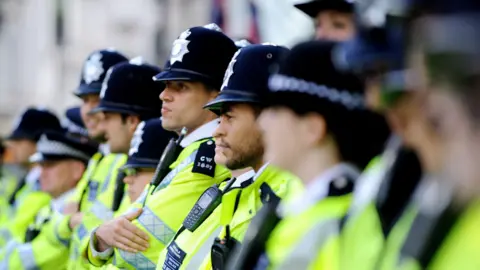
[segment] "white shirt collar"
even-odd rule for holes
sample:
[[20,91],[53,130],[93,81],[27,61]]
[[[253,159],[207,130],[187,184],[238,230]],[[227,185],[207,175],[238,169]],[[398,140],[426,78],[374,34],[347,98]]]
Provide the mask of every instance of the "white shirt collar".
[[232,186],[232,188],[237,187],[241,187],[241,184],[255,177],[255,172],[254,170],[250,170],[246,172],[237,177],[236,177],[235,181]]
[[54,211],[57,212],[62,212],[63,208],[65,205],[66,200],[72,195],[74,194],[75,190],[75,188],[64,193],[57,198],[51,200],[51,205]]
[[218,124],[218,119],[215,119],[203,125],[196,129],[192,132],[184,137],[180,144],[183,148],[184,148],[196,141],[207,138],[212,137],[214,130],[217,128]]
[[99,149],[99,150],[103,155],[107,155],[110,154],[110,148],[108,144],[100,144]]
[[41,172],[41,167],[39,166],[35,166],[29,171],[25,178],[26,179],[26,183],[31,186],[37,184],[35,183],[39,180]]
[[329,191],[329,187],[332,181],[343,175],[347,176],[352,179],[357,179],[360,175],[360,171],[354,166],[350,164],[346,163],[341,163],[329,169],[320,175],[316,177],[313,181],[306,186],[304,194],[296,200],[289,205],[285,207],[281,207],[280,211],[283,215],[289,213],[293,214],[302,212],[318,202],[320,200],[328,196]]
[[255,181],[265,170],[269,164],[269,162],[268,162],[264,164],[258,171],[255,175],[253,180]]

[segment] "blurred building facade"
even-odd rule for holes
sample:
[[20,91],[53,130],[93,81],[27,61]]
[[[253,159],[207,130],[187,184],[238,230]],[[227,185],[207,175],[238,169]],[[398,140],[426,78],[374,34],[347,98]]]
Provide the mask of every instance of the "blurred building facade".
[[[180,32],[191,26],[209,23],[211,19],[212,0],[23,0],[0,0],[0,136],[8,133],[12,121],[25,107],[30,105],[48,107],[61,115],[66,107],[79,104],[79,100],[71,94],[78,83],[81,66],[85,57],[93,50],[112,46],[132,57],[141,55],[149,62],[162,65],[169,53],[171,43]],[[263,40],[280,44],[291,45],[309,34],[311,21],[291,7],[293,0],[257,0],[259,25]],[[249,9],[245,7],[246,0],[224,0],[226,32],[236,37],[246,36]]]

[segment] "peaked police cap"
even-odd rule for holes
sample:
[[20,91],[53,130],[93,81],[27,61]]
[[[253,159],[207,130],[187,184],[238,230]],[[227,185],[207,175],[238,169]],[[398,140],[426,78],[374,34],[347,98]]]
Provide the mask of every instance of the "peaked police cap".
[[155,81],[195,81],[204,83],[215,89],[220,89],[225,71],[231,58],[237,49],[235,43],[227,36],[216,28],[194,27],[183,32],[173,43],[170,59],[170,66],[154,78]]
[[279,72],[271,76],[269,80],[269,87],[268,102],[273,104],[284,105],[293,109],[298,112],[306,112],[313,111],[322,112],[331,107],[341,111],[357,109],[365,110],[364,91],[363,82],[356,76],[352,73],[346,72],[336,69],[332,61],[332,52],[336,43],[319,41],[312,41],[296,45],[281,62]]
[[47,131],[41,135],[37,145],[37,152],[30,157],[30,162],[36,163],[40,162],[60,160],[73,159],[81,161],[86,163],[97,151],[97,147],[91,144],[87,141],[82,140],[68,136],[66,132],[58,131]]
[[113,66],[117,64],[128,60],[128,58],[119,52],[115,50],[111,49],[105,49],[92,52],[84,62],[81,74],[80,82],[78,88],[74,92],[75,95],[80,96],[91,94],[99,94],[101,90],[102,84],[108,70]]

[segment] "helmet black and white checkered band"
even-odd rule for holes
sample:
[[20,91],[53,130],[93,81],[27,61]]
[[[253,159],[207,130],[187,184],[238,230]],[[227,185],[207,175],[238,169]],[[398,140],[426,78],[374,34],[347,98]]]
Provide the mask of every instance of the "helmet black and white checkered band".
[[40,158],[44,155],[64,156],[87,161],[91,157],[86,153],[74,148],[62,142],[50,140],[44,135],[42,136],[37,144],[37,153],[33,154],[30,160],[34,160]]
[[342,105],[348,109],[366,109],[364,97],[360,94],[351,93],[345,90],[340,90],[323,85],[319,85],[315,83],[296,78],[278,74],[272,75],[269,80],[269,87],[272,92],[295,92],[304,93],[324,99],[327,99],[331,102]]

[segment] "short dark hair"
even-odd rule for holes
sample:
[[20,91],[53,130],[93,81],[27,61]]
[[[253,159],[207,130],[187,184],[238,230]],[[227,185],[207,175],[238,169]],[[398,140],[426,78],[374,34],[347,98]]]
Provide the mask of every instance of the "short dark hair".
[[230,102],[222,104],[222,107],[219,112],[219,116],[228,112],[230,109],[232,105],[240,104],[244,104],[249,106],[252,108],[254,115],[255,119],[257,119],[260,115],[263,110],[264,107],[259,104],[254,103],[240,102]]
[[[390,130],[384,117],[381,115],[369,110],[349,110],[340,105],[327,102],[322,102],[319,106],[320,109],[316,112],[324,118],[327,128],[327,133],[331,135],[335,141],[342,161],[351,163],[363,170],[374,157],[381,153],[384,148],[387,139],[390,134]],[[312,112],[303,108],[302,103],[307,102],[308,96],[304,96],[302,100],[299,100],[298,106],[291,108],[297,115],[302,116]]]

